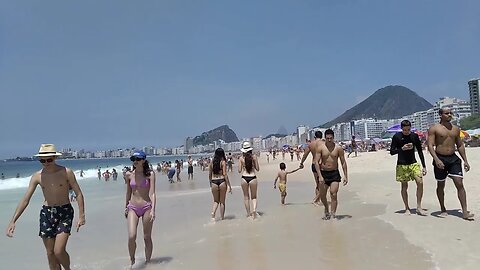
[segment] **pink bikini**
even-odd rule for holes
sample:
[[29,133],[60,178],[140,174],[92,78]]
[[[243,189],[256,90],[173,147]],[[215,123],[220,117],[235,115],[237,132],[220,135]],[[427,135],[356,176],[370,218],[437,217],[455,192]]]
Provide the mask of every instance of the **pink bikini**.
[[[127,207],[128,209],[134,211],[138,217],[142,217],[145,213],[147,211],[153,208],[151,202],[147,202],[143,205],[140,206],[132,204],[130,201]],[[148,178],[146,178],[141,182],[139,186],[136,185],[136,182],[134,176],[132,175],[130,182],[130,187],[133,189],[138,188],[136,189],[143,188],[149,189],[150,187],[150,183]]]

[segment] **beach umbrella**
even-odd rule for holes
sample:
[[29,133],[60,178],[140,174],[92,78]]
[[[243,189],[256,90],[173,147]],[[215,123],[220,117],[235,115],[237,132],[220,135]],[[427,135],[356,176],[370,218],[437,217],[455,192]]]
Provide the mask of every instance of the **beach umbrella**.
[[463,130],[460,130],[460,137],[461,139],[468,138],[466,139],[470,138],[470,136],[468,132]]
[[[401,126],[401,124],[398,124],[394,125],[388,128],[388,129],[385,131],[389,133],[400,132],[402,131]],[[411,130],[413,132],[417,131],[416,130],[416,128],[412,127]]]

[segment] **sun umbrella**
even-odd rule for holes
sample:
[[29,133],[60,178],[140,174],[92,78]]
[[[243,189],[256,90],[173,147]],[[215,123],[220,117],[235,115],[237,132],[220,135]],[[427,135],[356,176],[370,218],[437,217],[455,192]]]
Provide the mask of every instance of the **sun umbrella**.
[[460,130],[460,137],[461,139],[468,138],[466,139],[470,138],[470,136],[468,132],[463,130]]

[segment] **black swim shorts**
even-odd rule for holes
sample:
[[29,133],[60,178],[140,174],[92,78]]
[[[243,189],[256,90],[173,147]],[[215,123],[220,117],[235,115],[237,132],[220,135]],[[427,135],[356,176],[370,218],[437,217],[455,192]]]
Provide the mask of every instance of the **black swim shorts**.
[[64,233],[70,234],[74,215],[74,210],[71,204],[67,204],[60,206],[42,206],[40,213],[40,227],[39,236],[43,238],[55,238],[57,234]]
[[188,174],[193,174],[193,166],[188,166]]
[[462,163],[461,159],[455,154],[449,155],[442,155],[437,153],[438,158],[442,161],[444,165],[444,169],[441,169],[436,166],[435,161],[433,161],[434,171],[435,178],[439,181],[445,181],[447,177],[458,177],[463,178]]
[[312,164],[311,167],[311,169],[313,173],[317,173],[316,169],[315,164]]
[[336,170],[329,171],[321,170],[321,174],[324,180],[326,185],[330,186],[333,182],[341,182],[341,176],[338,169]]

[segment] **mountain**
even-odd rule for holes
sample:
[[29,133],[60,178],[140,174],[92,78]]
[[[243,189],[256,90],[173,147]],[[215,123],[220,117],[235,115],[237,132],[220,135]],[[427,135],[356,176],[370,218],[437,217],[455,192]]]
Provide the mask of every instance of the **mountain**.
[[322,125],[324,127],[330,127],[337,123],[344,122],[364,118],[370,118],[387,119],[398,118],[415,112],[429,109],[433,107],[433,105],[410,89],[403,86],[387,86],[376,91],[376,92],[360,103],[346,111],[341,115],[329,122]]
[[220,139],[226,142],[226,143],[239,141],[237,136],[234,131],[230,129],[228,125],[223,125],[212,130],[205,132],[204,132],[200,135],[193,138],[193,146],[202,145],[207,145],[216,141]]
[[271,137],[282,138],[288,136],[285,134],[275,133],[277,134],[270,134],[263,139],[267,139]]
[[288,132],[284,126],[282,125],[278,130],[276,134],[282,134],[287,135],[288,133]]

